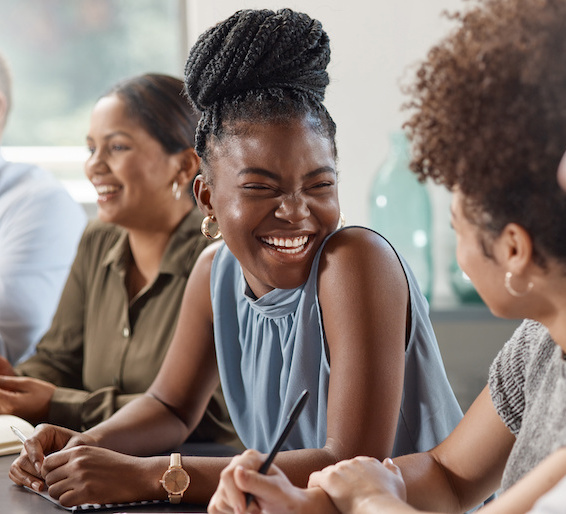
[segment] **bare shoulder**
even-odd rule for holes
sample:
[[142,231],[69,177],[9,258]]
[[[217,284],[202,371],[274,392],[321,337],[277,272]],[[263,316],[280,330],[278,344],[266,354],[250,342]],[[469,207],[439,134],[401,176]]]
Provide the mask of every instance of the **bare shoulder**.
[[210,285],[212,265],[215,256],[220,246],[221,242],[206,247],[199,256],[189,276],[185,290],[182,309],[187,310],[200,312],[208,318],[212,319],[212,309],[210,295]]
[[214,258],[218,250],[223,243],[219,241],[208,246],[203,250],[199,256],[191,273],[191,276],[195,274],[195,272],[199,275],[206,275],[210,276],[211,269]]
[[374,231],[361,227],[351,227],[335,233],[327,242],[321,256],[319,276],[322,281],[324,275],[345,272],[349,274],[385,273],[398,275],[404,282],[405,278],[403,268],[395,251],[386,239]]

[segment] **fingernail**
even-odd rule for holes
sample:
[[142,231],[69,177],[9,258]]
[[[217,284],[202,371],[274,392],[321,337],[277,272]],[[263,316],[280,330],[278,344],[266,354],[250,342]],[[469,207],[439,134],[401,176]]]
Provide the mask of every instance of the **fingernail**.
[[385,463],[389,464],[394,465],[394,464],[391,458],[387,458],[384,460],[384,464]]
[[34,466],[37,472],[40,473],[41,473],[41,464],[38,462],[36,462]]
[[41,484],[38,482],[34,481],[33,483],[32,481],[32,489],[39,492],[41,488]]

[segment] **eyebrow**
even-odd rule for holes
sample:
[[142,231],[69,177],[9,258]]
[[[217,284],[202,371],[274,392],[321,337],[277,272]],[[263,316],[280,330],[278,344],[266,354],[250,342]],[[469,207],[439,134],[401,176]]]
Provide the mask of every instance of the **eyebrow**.
[[[129,138],[132,139],[131,135],[126,132],[118,130],[104,136],[103,138],[104,140],[108,140],[116,136],[124,136]],[[87,140],[91,140],[95,139],[92,136],[88,135],[86,137]]]
[[[247,167],[242,169],[238,172],[238,176],[244,176],[254,174],[263,176],[275,180],[279,179],[281,175],[262,168]],[[324,166],[308,172],[304,176],[304,178],[312,178],[319,175],[327,173],[331,173],[336,174],[335,169],[330,166]]]

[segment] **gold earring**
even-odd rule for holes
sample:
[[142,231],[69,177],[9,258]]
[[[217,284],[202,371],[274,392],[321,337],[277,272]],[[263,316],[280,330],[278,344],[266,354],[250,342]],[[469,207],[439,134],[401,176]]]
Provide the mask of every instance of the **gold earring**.
[[511,280],[513,275],[511,271],[507,271],[505,275],[504,285],[506,289],[509,294],[515,297],[524,297],[530,292],[533,287],[533,282],[529,282],[525,291],[516,291],[511,284]]
[[341,210],[340,212],[339,221],[337,228],[338,229],[340,229],[344,227],[346,223],[345,217]]
[[181,191],[179,187],[179,185],[177,181],[174,181],[173,185],[172,186],[172,194],[175,199],[175,200],[179,200],[181,196]]
[[212,215],[207,215],[203,220],[201,224],[201,231],[204,236],[208,239],[213,240],[219,239],[222,235],[218,226],[214,235],[210,234],[209,225],[211,223],[217,223],[216,218]]

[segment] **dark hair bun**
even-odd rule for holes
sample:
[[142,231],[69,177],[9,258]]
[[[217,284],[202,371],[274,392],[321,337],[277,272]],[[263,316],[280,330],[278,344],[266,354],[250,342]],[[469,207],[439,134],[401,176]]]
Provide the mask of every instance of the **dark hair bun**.
[[191,50],[185,68],[185,88],[189,98],[201,112],[223,99],[237,96],[252,90],[271,89],[293,89],[311,95],[319,101],[323,100],[328,78],[326,67],[330,59],[329,39],[320,22],[286,8],[276,12],[269,10],[241,10],[201,35]]

